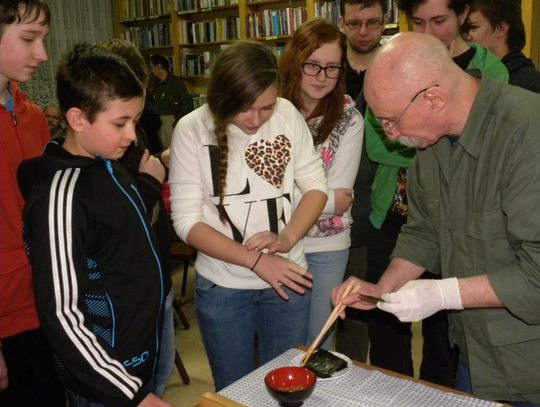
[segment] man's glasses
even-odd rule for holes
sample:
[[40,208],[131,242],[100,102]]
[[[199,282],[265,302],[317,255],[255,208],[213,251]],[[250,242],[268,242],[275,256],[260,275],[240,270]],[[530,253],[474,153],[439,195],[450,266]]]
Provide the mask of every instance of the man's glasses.
[[345,22],[344,23],[345,26],[352,30],[359,30],[365,25],[368,30],[376,30],[380,28],[383,24],[383,20],[381,19],[371,19],[366,21],[358,20],[353,20]]
[[383,119],[379,119],[384,131],[388,135],[393,133],[395,129],[398,125],[400,121],[413,103],[420,95],[430,89],[430,88],[440,86],[438,85],[432,85],[421,90],[415,94],[399,116],[395,120]]
[[319,65],[314,63],[302,63],[302,69],[304,74],[310,76],[317,76],[322,71],[324,71],[327,78],[334,79],[339,79],[343,72],[343,68],[338,65],[332,65],[325,67]]

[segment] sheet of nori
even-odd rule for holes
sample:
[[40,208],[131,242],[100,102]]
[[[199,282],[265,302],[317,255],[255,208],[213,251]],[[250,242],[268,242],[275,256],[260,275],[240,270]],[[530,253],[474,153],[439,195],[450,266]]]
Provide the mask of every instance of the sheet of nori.
[[335,355],[330,352],[323,349],[319,349],[311,355],[305,367],[315,373],[317,377],[323,378],[327,378],[331,377],[333,373],[343,369],[347,367],[347,362]]

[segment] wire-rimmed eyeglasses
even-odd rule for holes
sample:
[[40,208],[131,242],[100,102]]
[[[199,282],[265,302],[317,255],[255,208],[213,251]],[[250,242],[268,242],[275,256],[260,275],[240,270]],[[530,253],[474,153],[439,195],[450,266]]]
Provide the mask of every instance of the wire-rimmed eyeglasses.
[[385,119],[379,119],[385,133],[388,134],[392,134],[405,114],[412,105],[417,98],[423,93],[430,89],[430,88],[440,86],[438,85],[432,85],[419,91],[415,94],[407,105],[403,110],[399,116],[395,120]]
[[319,64],[306,62],[302,64],[302,69],[304,74],[310,76],[317,76],[322,71],[324,71],[327,78],[334,79],[339,79],[343,72],[343,68],[339,65],[331,65],[324,67],[320,66]]
[[361,29],[364,25],[366,26],[367,30],[376,30],[380,28],[383,24],[383,19],[371,19],[366,21],[358,20],[353,20],[345,22],[344,23],[345,26],[352,30],[357,30]]

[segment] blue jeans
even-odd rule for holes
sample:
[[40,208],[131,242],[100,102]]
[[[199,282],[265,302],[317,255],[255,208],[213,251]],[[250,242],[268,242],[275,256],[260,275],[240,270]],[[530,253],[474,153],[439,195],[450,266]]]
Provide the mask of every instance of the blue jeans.
[[163,324],[162,328],[160,346],[160,352],[156,368],[156,387],[155,394],[161,398],[165,392],[166,382],[172,373],[174,367],[176,346],[175,335],[174,318],[172,305],[173,299],[173,292],[171,287],[171,290],[167,296],[164,306]]
[[253,370],[259,365],[267,362],[291,348],[305,343],[309,308],[309,290],[303,297],[284,287],[290,299],[286,302],[271,288],[258,290],[225,288],[217,285],[197,274],[196,279],[196,308],[199,325],[211,367],[217,392]]
[[[466,367],[461,358],[460,357],[456,374],[456,382],[455,389],[472,394],[472,383],[469,372]],[[540,407],[540,404],[518,401],[501,401],[516,407]]]
[[[348,260],[349,249],[335,251],[306,253],[306,257],[308,265],[308,271],[313,274],[313,282],[307,340],[306,344],[309,345],[314,341],[320,332],[332,311],[331,297],[332,289],[342,283]],[[321,347],[327,349],[334,349],[334,343],[335,325],[329,332]]]

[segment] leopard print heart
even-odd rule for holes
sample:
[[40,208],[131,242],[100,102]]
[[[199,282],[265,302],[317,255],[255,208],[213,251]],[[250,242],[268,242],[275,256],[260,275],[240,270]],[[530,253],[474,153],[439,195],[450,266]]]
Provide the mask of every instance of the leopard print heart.
[[247,164],[256,174],[275,187],[279,189],[281,187],[285,170],[290,160],[291,150],[291,142],[283,135],[278,135],[274,141],[264,140],[260,140],[249,145],[245,152],[245,159]]

